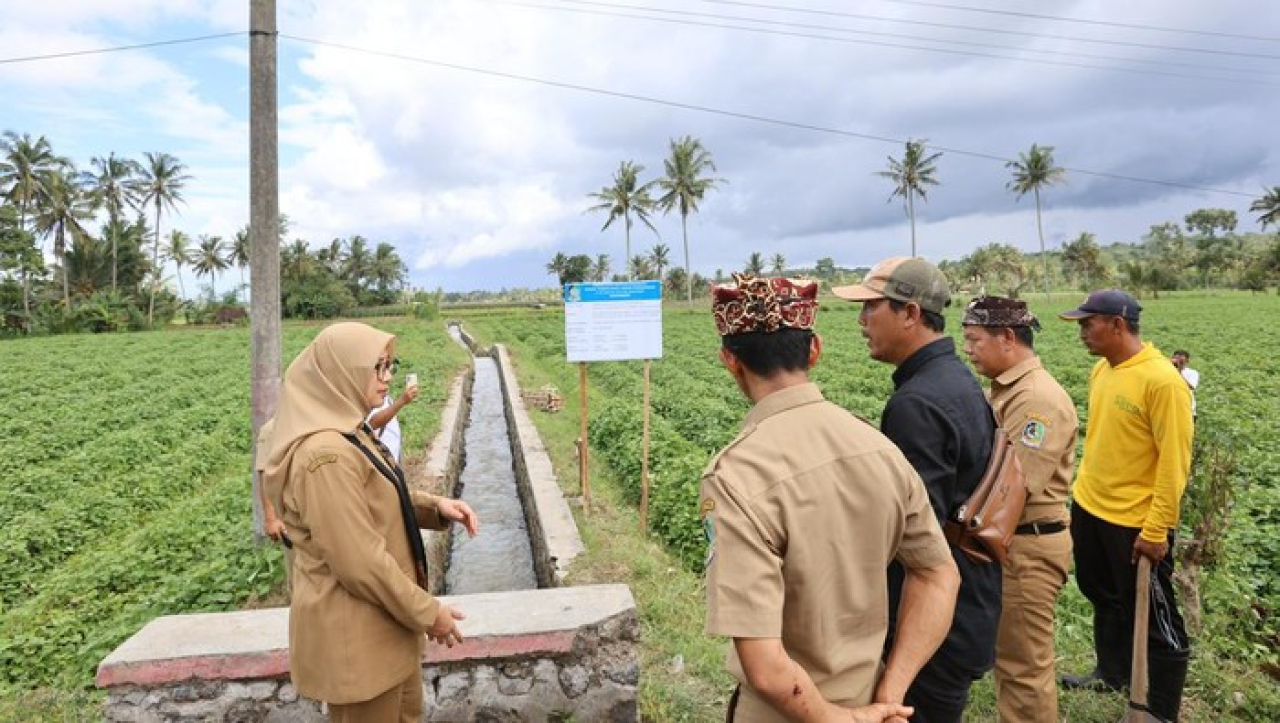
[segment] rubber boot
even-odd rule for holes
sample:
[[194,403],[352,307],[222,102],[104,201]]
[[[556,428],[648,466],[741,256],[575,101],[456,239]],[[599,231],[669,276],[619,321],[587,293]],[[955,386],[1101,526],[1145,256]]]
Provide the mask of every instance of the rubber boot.
[[1127,689],[1129,685],[1132,650],[1132,623],[1111,611],[1095,611],[1094,628],[1094,638],[1097,661],[1096,671],[1099,678],[1109,687],[1116,690]]
[[1180,706],[1188,669],[1188,653],[1180,651],[1162,651],[1150,650],[1148,654],[1149,677],[1148,708],[1150,712],[1165,721],[1174,722],[1178,720]]

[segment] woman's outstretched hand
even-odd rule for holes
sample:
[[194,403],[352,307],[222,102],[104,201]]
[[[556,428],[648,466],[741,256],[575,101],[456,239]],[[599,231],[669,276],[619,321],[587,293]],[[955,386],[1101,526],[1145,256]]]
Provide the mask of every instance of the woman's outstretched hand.
[[478,533],[480,521],[476,514],[467,503],[461,500],[442,498],[437,505],[438,512],[442,517],[462,524],[466,529],[469,535],[473,537]]

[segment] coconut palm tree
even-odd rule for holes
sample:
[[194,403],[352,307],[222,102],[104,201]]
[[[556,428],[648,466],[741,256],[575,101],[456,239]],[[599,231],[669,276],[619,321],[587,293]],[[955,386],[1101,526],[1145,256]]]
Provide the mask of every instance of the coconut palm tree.
[[[138,205],[134,194],[133,181],[141,172],[141,166],[134,160],[117,158],[114,153],[105,158],[97,157],[91,158],[91,164],[96,170],[90,192],[95,204],[106,209],[108,216],[108,223],[104,231],[121,229],[120,223],[125,207],[134,207]],[[118,240],[113,234],[109,240],[111,245],[112,273],[111,289],[114,293],[117,289],[118,267]]]
[[244,278],[244,270],[249,264],[250,260],[249,237],[249,230],[246,225],[235,233],[230,251],[229,261],[238,267],[240,275],[239,291],[243,292],[246,286]]
[[771,260],[771,269],[773,274],[780,276],[783,274],[786,268],[786,260],[784,255],[780,252],[774,254]]
[[191,246],[191,240],[188,234],[175,228],[170,232],[167,242],[161,252],[163,257],[174,264],[179,283],[181,299],[185,300],[185,289],[181,273],[183,265],[193,264],[195,255]]
[[1029,152],[1019,153],[1019,160],[1006,162],[1006,168],[1012,169],[1013,179],[1006,184],[1007,189],[1016,192],[1018,200],[1029,191],[1033,193],[1036,206],[1037,227],[1044,274],[1044,289],[1047,299],[1051,299],[1049,287],[1050,279],[1048,258],[1043,235],[1040,188],[1063,182],[1066,170],[1054,164],[1053,153],[1054,147],[1050,146],[1041,147],[1033,143]]
[[[150,235],[145,221],[141,218],[130,220],[122,219],[114,223],[108,221],[101,231],[103,241],[113,238],[116,245],[115,266],[119,291],[114,296],[131,297],[138,297],[149,263],[145,249]],[[112,266],[111,247],[107,243],[106,258],[108,266]],[[108,267],[103,288],[108,288],[111,271]]]
[[556,276],[559,283],[563,287],[563,279],[569,264],[569,258],[562,252],[557,252],[551,261],[546,265],[546,269],[549,274]]
[[394,290],[403,283],[407,273],[407,268],[392,244],[385,242],[380,242],[374,251],[370,265],[370,273],[381,303],[389,303],[395,300]]
[[[192,178],[186,172],[186,166],[175,157],[165,152],[146,152],[141,174],[134,180],[133,187],[141,208],[152,207],[155,212],[155,224],[153,240],[152,263],[156,268],[155,279],[159,279],[160,223],[162,211],[168,209],[171,213],[182,200],[182,192],[185,185]],[[149,328],[153,326],[156,286],[153,282],[150,289],[147,315]]]
[[591,272],[592,277],[595,281],[600,282],[607,281],[611,270],[611,262],[610,257],[606,254],[598,254],[593,264]]
[[764,260],[763,255],[759,252],[752,252],[749,256],[744,268],[744,272],[753,276],[762,276],[764,267]]
[[281,263],[281,276],[294,281],[301,281],[311,274],[313,269],[313,260],[306,242],[301,239],[297,239],[292,243],[280,247]]
[[27,275],[43,275],[44,271],[43,257],[32,235],[18,225],[18,210],[16,206],[0,203],[0,278],[4,278],[11,272],[16,272],[19,279],[25,279]]
[[[111,265],[109,244],[87,234],[73,240],[66,252],[63,270],[64,275],[68,276],[70,286],[81,300],[77,308],[101,290],[109,288]],[[117,296],[108,291],[111,296]]]
[[316,252],[316,260],[331,271],[336,276],[340,276],[342,271],[342,261],[343,255],[342,244],[342,239],[338,238],[333,238],[328,246],[322,247]]
[[629,278],[647,278],[654,276],[654,271],[649,258],[643,255],[638,254],[633,257],[629,266]]
[[876,172],[876,175],[892,180],[895,187],[888,200],[900,195],[903,199],[905,209],[910,221],[911,235],[911,257],[917,256],[914,202],[916,196],[927,202],[927,186],[939,185],[935,177],[936,169],[935,163],[942,153],[936,152],[926,155],[927,147],[927,139],[909,140],[905,144],[904,154],[901,160],[888,156],[888,170]]
[[226,254],[222,237],[214,235],[201,234],[198,246],[193,255],[192,264],[198,276],[210,276],[210,290],[215,287],[217,274],[230,266],[230,260]]
[[603,233],[618,217],[624,220],[625,258],[631,258],[630,245],[630,237],[633,214],[656,234],[656,229],[648,218],[656,206],[649,194],[655,181],[639,183],[639,174],[643,172],[644,166],[628,161],[622,161],[614,175],[614,184],[588,195],[600,203],[589,208],[587,212],[607,211],[608,217],[601,230]]
[[648,260],[655,270],[658,279],[662,280],[664,270],[670,266],[669,249],[666,245],[661,243],[654,246],[649,255]]
[[[28,134],[21,135],[7,130],[0,140],[0,196],[18,207],[19,228],[26,231],[29,215],[34,209],[49,177],[60,170],[71,165],[69,160],[54,154],[48,140],[43,136],[34,139]],[[25,264],[19,269],[22,280],[24,313],[30,316],[30,299],[29,264]]]
[[362,292],[370,275],[372,256],[366,239],[359,235],[354,235],[347,240],[347,249],[342,261],[342,275],[359,303],[366,303],[360,300]]
[[711,153],[702,146],[701,141],[689,135],[679,139],[670,139],[670,155],[664,162],[665,175],[657,180],[658,186],[665,192],[657,201],[657,205],[665,214],[678,207],[681,215],[684,252],[687,300],[692,301],[692,275],[690,265],[687,225],[688,214],[699,210],[698,205],[708,191],[717,187],[724,180],[704,175],[716,169]]
[[93,218],[92,203],[79,178],[71,168],[68,166],[48,176],[38,199],[34,221],[36,233],[53,239],[54,254],[58,258],[61,269],[64,305],[70,308],[70,283],[67,267],[68,242],[73,242],[88,235],[83,224]]
[[1271,225],[1280,226],[1280,186],[1274,186],[1269,189],[1264,190],[1264,195],[1253,202],[1250,207],[1250,211],[1262,213],[1256,220],[1264,231]]

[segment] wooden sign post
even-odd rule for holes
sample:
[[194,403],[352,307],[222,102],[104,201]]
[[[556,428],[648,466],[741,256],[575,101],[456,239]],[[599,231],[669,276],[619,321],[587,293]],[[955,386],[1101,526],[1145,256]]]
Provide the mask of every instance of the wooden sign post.
[[644,399],[641,524],[647,525],[647,507],[649,492],[648,463],[650,360],[662,356],[662,332],[661,281],[634,281],[610,283],[569,283],[564,286],[564,294],[567,361],[580,363],[579,377],[581,393],[580,448],[580,481],[585,509],[589,502],[586,362],[644,360]]
[[580,404],[579,470],[580,489],[583,499],[583,510],[588,513],[590,504],[589,469],[589,460],[587,432],[588,409],[587,380],[587,367],[586,362],[579,362]]
[[642,444],[642,495],[640,511],[640,528],[643,534],[647,529],[647,517],[649,497],[649,470],[650,404],[650,373],[651,363],[650,359],[645,359],[643,367],[644,386],[643,393],[643,421]]

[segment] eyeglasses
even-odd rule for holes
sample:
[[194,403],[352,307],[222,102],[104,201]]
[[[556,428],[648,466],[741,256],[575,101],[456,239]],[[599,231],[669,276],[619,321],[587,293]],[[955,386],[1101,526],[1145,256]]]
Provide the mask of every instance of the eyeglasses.
[[375,373],[380,376],[384,374],[388,374],[394,376],[398,371],[400,363],[400,359],[394,358],[380,359],[374,366]]

